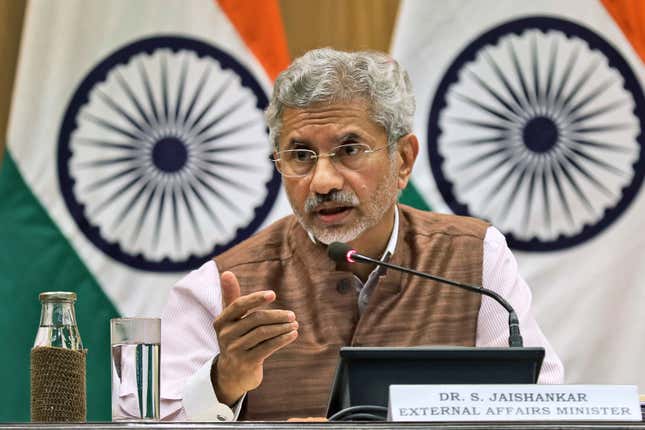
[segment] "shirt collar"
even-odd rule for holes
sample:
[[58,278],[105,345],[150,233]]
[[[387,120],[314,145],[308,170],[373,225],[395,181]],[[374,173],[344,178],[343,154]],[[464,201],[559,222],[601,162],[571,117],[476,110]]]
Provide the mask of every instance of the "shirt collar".
[[385,250],[380,260],[384,260],[387,255],[393,255],[395,250],[398,238],[399,224],[399,216],[398,205],[395,205],[395,214],[394,218],[393,229],[389,240]]

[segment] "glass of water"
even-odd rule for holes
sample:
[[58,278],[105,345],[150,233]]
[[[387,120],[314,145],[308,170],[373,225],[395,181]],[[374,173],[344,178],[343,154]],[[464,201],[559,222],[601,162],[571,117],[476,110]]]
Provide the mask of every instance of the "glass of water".
[[110,320],[111,353],[112,421],[137,420],[145,420],[154,421],[159,420],[160,386],[160,346],[161,320],[157,318],[118,318]]

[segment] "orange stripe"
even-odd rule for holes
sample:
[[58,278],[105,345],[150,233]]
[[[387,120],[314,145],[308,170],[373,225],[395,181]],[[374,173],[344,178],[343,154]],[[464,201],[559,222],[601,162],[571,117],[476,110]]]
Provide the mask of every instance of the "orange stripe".
[[245,0],[217,0],[220,6],[229,18],[246,44],[263,66],[271,80],[275,80],[278,74],[288,66],[290,61],[283,25],[277,0],[261,0],[257,1]]
[[643,62],[645,62],[645,3],[641,0],[601,0],[604,6],[619,26]]

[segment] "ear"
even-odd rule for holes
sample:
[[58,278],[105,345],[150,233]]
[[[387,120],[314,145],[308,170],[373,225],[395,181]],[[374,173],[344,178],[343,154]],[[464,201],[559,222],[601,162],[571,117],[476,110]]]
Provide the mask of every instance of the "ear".
[[400,138],[397,147],[397,151],[401,159],[398,175],[398,187],[401,191],[407,186],[415,161],[418,155],[419,145],[416,135],[410,133]]

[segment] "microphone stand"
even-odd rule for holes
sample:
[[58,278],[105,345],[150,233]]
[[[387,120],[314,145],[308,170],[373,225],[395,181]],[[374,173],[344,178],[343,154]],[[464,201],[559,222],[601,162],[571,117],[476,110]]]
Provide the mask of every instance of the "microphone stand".
[[[352,249],[346,244],[341,244],[350,249],[346,252],[345,257],[348,262],[370,263],[422,277],[434,281],[443,283],[491,297],[506,309],[509,315],[509,347],[523,347],[523,340],[520,332],[518,316],[508,301],[496,292],[480,287],[461,283],[415,270],[390,263],[374,259],[357,253],[356,250]],[[332,256],[330,251],[330,256],[336,260],[335,256]],[[331,249],[333,244],[329,245]]]

